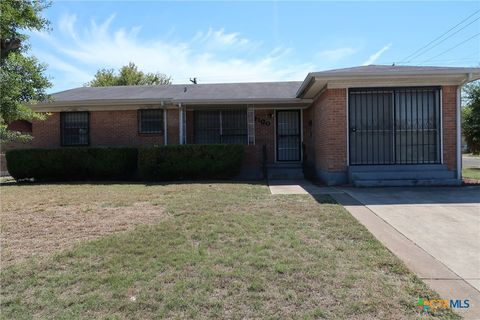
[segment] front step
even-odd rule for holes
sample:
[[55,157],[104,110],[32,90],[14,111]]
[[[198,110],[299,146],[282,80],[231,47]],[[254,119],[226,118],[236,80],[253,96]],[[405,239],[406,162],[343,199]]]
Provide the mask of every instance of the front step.
[[422,164],[418,165],[412,164],[405,164],[401,165],[353,165],[348,168],[352,172],[359,172],[370,171],[368,172],[377,171],[429,171],[448,170],[447,166],[442,164]]
[[370,165],[362,166],[353,166],[349,167],[349,179],[354,186],[363,187],[406,186],[453,186],[460,185],[461,181],[455,178],[455,172],[450,170],[444,165],[435,164],[431,165],[384,165],[374,166]]
[[267,174],[268,180],[297,180],[304,179],[304,175],[303,170],[301,166],[297,164],[291,165],[293,164],[288,164],[284,165],[279,165],[269,166],[267,169]]
[[461,185],[461,181],[457,179],[405,179],[401,180],[395,179],[397,180],[354,180],[352,184],[356,187],[396,187],[419,186],[457,186]]
[[424,171],[384,171],[366,172],[368,171],[351,172],[351,179],[355,181],[356,180],[373,180],[377,179],[388,180],[422,180],[445,179],[455,179],[455,172],[447,170],[426,170]]

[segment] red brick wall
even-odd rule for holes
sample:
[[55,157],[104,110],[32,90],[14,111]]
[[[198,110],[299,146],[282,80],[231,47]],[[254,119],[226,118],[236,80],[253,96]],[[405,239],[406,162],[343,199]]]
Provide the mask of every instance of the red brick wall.
[[[160,145],[164,144],[164,138],[163,134],[138,134],[138,119],[136,110],[126,110],[124,111],[98,111],[90,112],[90,146],[97,146],[132,145],[150,145],[155,144]],[[34,147],[60,147],[60,113],[52,113],[45,121],[34,121],[32,130],[34,139],[32,143]],[[179,112],[175,109],[167,109],[167,122],[168,144],[178,144],[179,138],[178,126],[179,128],[178,116]]]
[[[246,145],[244,149],[245,152],[243,168],[250,168],[261,169],[263,161],[263,146],[266,145],[267,155],[267,164],[273,164],[275,161],[275,132],[274,125],[275,122],[273,109],[255,110],[255,145]],[[265,120],[264,124],[259,123],[262,119]]]
[[125,145],[164,144],[164,138],[163,134],[151,134],[143,135],[138,133],[138,125],[137,110],[129,110],[127,111],[106,111],[90,112],[90,141],[92,146]]
[[31,133],[32,131],[32,126],[31,122],[23,120],[17,120],[8,124],[7,129],[10,130],[15,131],[19,131],[23,133]]
[[456,115],[457,93],[457,86],[442,86],[442,93],[443,133],[443,154],[444,164],[451,170],[456,170]]
[[[271,164],[275,162],[275,126],[274,109],[266,109],[264,110],[255,110],[255,144],[257,151],[260,155],[260,159],[262,159],[262,150],[264,144],[267,148],[267,163]],[[261,120],[265,120],[262,125]]]
[[41,121],[36,121],[38,120],[32,122],[32,132],[33,138],[32,143],[34,147],[60,147],[60,113],[51,113],[46,119]]
[[346,113],[347,93],[346,89],[328,89],[316,100],[311,108],[312,116],[313,146],[315,157],[315,165],[317,169],[332,172],[342,172],[347,170],[347,118]]
[[258,145],[245,145],[244,150],[244,158],[243,167],[250,168],[261,168],[263,159],[262,156],[262,146]]
[[171,145],[172,144],[178,144],[180,139],[179,134],[179,110],[177,109],[168,109],[167,112],[167,134],[168,132],[167,140],[167,144]]
[[312,106],[308,108],[303,110],[303,142],[305,146],[303,157],[304,162],[306,163],[308,167],[313,168],[315,164],[315,149],[314,120],[314,108]]
[[[32,135],[32,126],[31,122],[26,121],[22,120],[18,120],[10,123],[7,127],[8,130],[19,131],[25,134]],[[7,143],[1,143],[0,148],[2,154],[8,150],[14,149],[31,148],[33,143],[30,141],[25,142],[17,141],[12,141]],[[2,164],[2,172],[4,167]]]

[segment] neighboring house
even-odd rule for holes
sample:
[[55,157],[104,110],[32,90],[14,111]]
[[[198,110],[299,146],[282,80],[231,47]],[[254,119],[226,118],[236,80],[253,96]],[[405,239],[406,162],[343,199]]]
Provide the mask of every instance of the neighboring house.
[[167,85],[155,86],[82,87],[53,94],[54,102],[33,106],[35,111],[52,113],[46,121],[35,121],[32,125],[34,147],[99,146],[232,143],[245,145],[246,155],[243,174],[250,177],[260,177],[264,163],[268,166],[270,178],[298,177],[302,167],[307,175],[318,178],[330,185],[352,182],[357,185],[459,184],[461,176],[460,88],[463,84],[480,78],[480,68],[415,67],[370,65],[366,66],[309,73],[304,81],[284,82]]
[[[5,156],[5,152],[12,149],[31,148],[31,144],[29,142],[14,141],[6,143],[0,143],[0,176],[8,176],[9,174],[7,168]],[[27,134],[32,135],[32,123],[24,120],[18,120],[9,124],[7,127],[8,130],[17,131]]]

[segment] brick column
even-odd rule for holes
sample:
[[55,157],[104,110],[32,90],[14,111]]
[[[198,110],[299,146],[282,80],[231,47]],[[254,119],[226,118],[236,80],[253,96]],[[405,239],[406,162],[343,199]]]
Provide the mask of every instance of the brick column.
[[450,170],[456,170],[456,128],[456,120],[457,90],[457,86],[442,86],[442,121],[443,130],[442,134],[443,144],[443,157],[444,163],[448,168]]

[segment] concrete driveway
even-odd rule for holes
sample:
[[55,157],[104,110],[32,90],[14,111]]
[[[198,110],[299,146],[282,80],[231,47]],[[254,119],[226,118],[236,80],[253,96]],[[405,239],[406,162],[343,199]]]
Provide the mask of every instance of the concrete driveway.
[[443,296],[453,299],[472,299],[477,303],[465,316],[474,319],[480,316],[479,300],[480,294],[480,187],[474,187],[422,188],[341,188],[348,194],[366,207],[357,204],[343,205],[378,238],[383,242],[429,285]]

